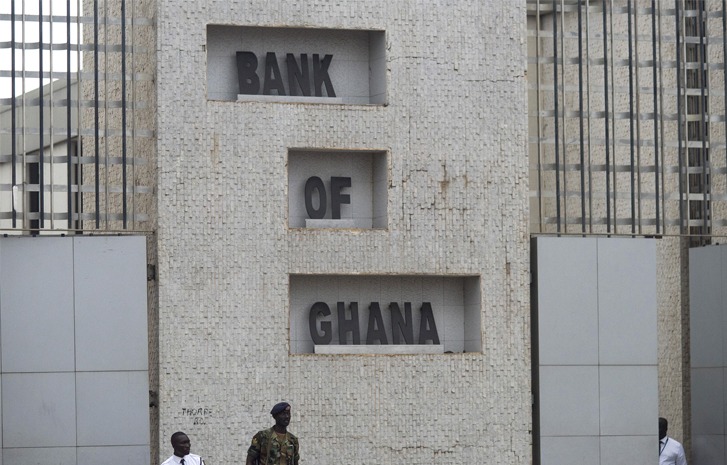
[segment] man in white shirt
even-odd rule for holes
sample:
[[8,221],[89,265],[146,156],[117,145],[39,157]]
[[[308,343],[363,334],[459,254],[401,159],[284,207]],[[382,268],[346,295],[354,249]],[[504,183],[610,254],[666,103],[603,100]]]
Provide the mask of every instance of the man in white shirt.
[[174,450],[174,454],[161,464],[163,465],[204,465],[204,463],[200,456],[190,453],[191,445],[190,440],[186,434],[180,431],[181,432],[175,432],[171,437],[171,443]]
[[659,465],[687,465],[683,447],[680,443],[672,438],[667,436],[668,423],[666,419],[660,416],[659,421]]

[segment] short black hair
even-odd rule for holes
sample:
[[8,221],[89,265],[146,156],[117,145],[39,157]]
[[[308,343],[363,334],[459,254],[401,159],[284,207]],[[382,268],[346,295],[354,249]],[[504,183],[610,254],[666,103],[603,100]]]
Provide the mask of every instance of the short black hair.
[[174,445],[175,443],[175,439],[179,437],[180,436],[185,435],[186,437],[186,433],[179,431],[177,431],[171,435],[171,444]]

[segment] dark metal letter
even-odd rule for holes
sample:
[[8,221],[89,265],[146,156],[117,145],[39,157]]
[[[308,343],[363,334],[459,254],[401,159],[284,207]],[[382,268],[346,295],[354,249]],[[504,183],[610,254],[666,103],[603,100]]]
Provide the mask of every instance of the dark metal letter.
[[405,319],[402,315],[397,302],[390,302],[389,309],[391,312],[391,316],[393,340],[393,344],[401,344],[400,335],[403,336],[405,344],[414,344],[413,325],[411,303],[405,301]]
[[324,302],[315,302],[311,308],[309,315],[309,325],[311,337],[314,344],[320,344],[325,345],[330,343],[332,339],[332,326],[330,321],[321,321],[320,327],[321,327],[322,334],[318,332],[317,325],[317,320],[318,316],[323,316],[323,317],[331,315],[330,307]]
[[322,96],[321,84],[325,84],[326,90],[328,97],[335,97],[336,95],[330,78],[328,74],[328,68],[332,60],[333,56],[329,54],[324,56],[323,61],[321,62],[318,54],[313,54],[313,64],[314,80],[315,96]]
[[351,177],[331,177],[331,194],[332,198],[331,201],[332,213],[331,218],[336,219],[340,219],[341,217],[340,208],[342,203],[350,204],[350,196],[347,194],[341,194],[341,189],[344,188],[351,187]]
[[[319,177],[313,176],[306,181],[305,190],[305,203],[308,216],[312,219],[320,219],[324,218],[326,211],[327,199],[325,187],[324,183]],[[313,204],[313,190],[317,190],[318,194],[319,204],[318,209],[314,209]]]
[[421,318],[419,336],[419,344],[425,344],[427,340],[431,340],[434,345],[438,345],[440,343],[431,305],[429,302],[423,302],[421,309]]
[[271,95],[271,90],[276,90],[278,95],[282,96],[286,95],[281,73],[278,65],[276,56],[274,52],[268,52],[266,55],[265,71],[263,91],[263,95]]
[[351,319],[346,318],[345,302],[338,302],[337,305],[338,318],[339,334],[339,344],[345,345],[347,342],[346,333],[351,332],[352,334],[352,344],[356,345],[360,344],[360,332],[359,327],[358,306],[357,302],[350,302]]
[[256,73],[258,62],[257,57],[251,52],[236,52],[238,74],[239,88],[240,94],[251,94],[256,95],[259,91],[259,78]]
[[301,54],[301,66],[299,69],[294,55],[289,52],[286,56],[286,63],[288,75],[289,89],[289,95],[293,96],[297,95],[296,87],[296,81],[302,92],[302,95],[307,96],[311,95],[310,90],[309,67],[308,68],[307,54]]
[[383,345],[389,344],[386,334],[380,308],[378,302],[372,302],[369,307],[370,311],[368,321],[366,344],[371,345],[378,340]]

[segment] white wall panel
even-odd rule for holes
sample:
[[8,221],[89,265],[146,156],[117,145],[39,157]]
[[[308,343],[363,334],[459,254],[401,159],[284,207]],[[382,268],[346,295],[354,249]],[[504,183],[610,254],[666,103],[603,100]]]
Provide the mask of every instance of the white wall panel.
[[725,392],[726,394],[724,376],[725,368],[692,368],[691,372],[692,390],[692,432],[696,435],[725,435]]
[[146,257],[145,238],[138,236],[117,237],[82,237],[74,239],[75,320],[76,332],[76,362],[78,371],[119,370],[146,370],[148,365],[147,321],[146,304]]
[[75,374],[71,373],[4,373],[2,377],[2,411],[3,447],[52,447],[76,445],[76,423]]
[[598,436],[600,432],[599,418],[599,371],[597,366],[540,366],[540,427],[542,436]]
[[595,365],[598,360],[598,276],[594,271],[597,265],[598,250],[595,238],[576,241],[563,240],[556,238],[538,238],[538,304],[539,356],[541,365]]
[[543,437],[541,440],[540,450],[541,454],[541,465],[600,465],[600,439],[598,435],[593,436],[563,436]]
[[712,464],[717,465],[725,463],[726,448],[725,445],[725,435],[710,435],[694,434],[692,438],[692,463],[696,465],[708,465]]
[[[658,387],[656,351],[656,253],[654,240],[602,238],[543,237],[535,239],[535,278],[537,334],[539,425],[540,455],[541,465],[559,465],[576,461],[578,457],[594,451],[587,463],[602,464],[622,463],[631,465],[655,459],[658,409]],[[554,444],[565,446],[572,443],[578,449],[556,448]]]
[[77,460],[76,447],[45,447],[43,448],[5,448],[2,452],[2,465],[78,465]]
[[[659,462],[657,449],[658,445],[657,434],[646,436],[602,436],[600,440],[600,463],[603,465],[645,465]],[[653,423],[657,424],[658,420]]]
[[[78,437],[77,441],[79,446],[115,446],[148,444],[149,428],[149,415],[148,404],[141,401],[148,397],[148,373],[144,371],[118,371],[116,372],[80,372],[76,374],[77,396],[77,423]],[[112,392],[113,398],[109,399]]]
[[75,365],[73,355],[74,351],[73,260],[73,243],[69,238],[42,237],[31,240],[10,237],[0,242],[0,339],[4,347],[13,349],[2,351],[2,370],[6,372],[28,372],[73,371]]
[[97,465],[107,463],[111,461],[114,465],[150,465],[150,453],[149,446],[108,446],[106,447],[81,447],[77,448],[77,462],[73,465]]
[[133,453],[113,460],[115,464],[149,462],[148,349],[146,295],[146,242],[144,237],[22,237],[0,238],[0,320],[3,330],[0,347],[4,362],[0,374],[0,406],[2,410],[2,463],[77,465],[81,463],[106,463],[109,458],[99,460],[101,449],[76,453],[79,446],[134,446]]
[[600,415],[600,431],[603,436],[648,436],[651,440],[656,432],[658,405],[657,365],[601,365],[599,369]]
[[723,248],[706,247],[690,249],[690,329],[693,336],[690,340],[691,367],[724,367],[724,330],[722,322],[724,317],[724,311],[722,306],[724,301],[723,264]]
[[656,255],[655,242],[651,240],[636,240],[628,238],[598,239],[598,292],[599,324],[599,362],[603,364],[624,365],[657,365],[656,288]]
[[724,377],[727,372],[727,302],[727,246],[707,246],[689,249],[690,347],[692,465],[723,465],[727,463],[725,448],[725,442],[727,435],[727,384]]
[[[714,272],[722,281],[716,286],[721,294],[721,300],[702,304],[700,310],[696,311],[695,317],[706,321],[705,322],[713,322],[716,326],[721,328],[721,333],[722,337],[721,344],[723,349],[721,360],[715,366],[727,368],[727,286],[724,282],[727,278],[727,247],[720,247],[721,254],[714,254],[721,256],[721,273]],[[690,339],[690,357],[693,350],[692,344],[700,344],[701,356],[699,361],[692,361],[692,366],[702,367],[711,365],[704,364],[705,361],[712,360],[708,352],[719,352],[714,349],[719,347],[718,340],[710,333],[715,329],[703,327],[695,330],[691,329],[691,308],[690,311],[690,332],[699,336],[696,341]],[[711,347],[705,347],[701,339],[702,334],[712,339],[708,342],[713,342],[715,345]],[[708,279],[704,272],[698,281],[704,279],[712,284],[709,277]],[[692,282],[690,272],[690,296],[692,292],[691,288]],[[700,316],[701,312],[710,315],[709,317]],[[691,255],[690,257],[690,271],[691,269]],[[703,299],[697,298],[699,302]],[[710,312],[716,312],[711,315]],[[697,285],[697,281],[693,284]]]

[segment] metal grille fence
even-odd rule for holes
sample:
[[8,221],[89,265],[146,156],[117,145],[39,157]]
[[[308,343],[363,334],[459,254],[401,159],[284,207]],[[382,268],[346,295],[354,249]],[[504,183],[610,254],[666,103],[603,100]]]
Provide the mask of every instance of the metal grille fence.
[[727,46],[727,0],[528,0],[529,151],[531,171],[531,233],[667,235],[689,235],[701,240],[727,232],[727,162],[725,98],[727,91],[725,50]]
[[6,232],[45,233],[51,231],[108,230],[147,230],[154,206],[152,192],[154,169],[154,120],[153,115],[154,31],[147,0],[4,0],[0,5],[0,175],[0,230]]

